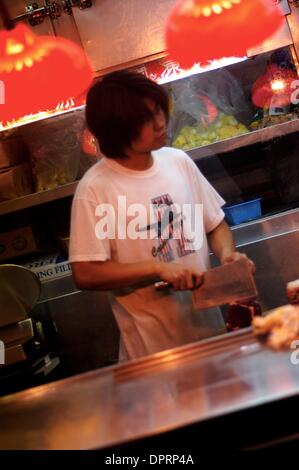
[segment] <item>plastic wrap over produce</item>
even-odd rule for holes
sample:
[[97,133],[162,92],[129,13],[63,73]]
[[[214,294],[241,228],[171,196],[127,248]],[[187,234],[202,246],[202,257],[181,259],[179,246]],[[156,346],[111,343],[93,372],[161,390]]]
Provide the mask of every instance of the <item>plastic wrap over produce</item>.
[[220,69],[206,74],[192,77],[193,79],[183,80],[174,84],[171,90],[173,106],[173,111],[170,123],[170,135],[173,146],[178,148],[187,149],[208,145],[212,143],[243,134],[249,132],[247,125],[250,123],[253,113],[251,103],[248,103],[241,86],[231,73],[224,69]]
[[80,112],[74,112],[37,122],[24,128],[23,134],[31,155],[33,174],[36,191],[48,190],[73,181],[77,178],[83,152],[81,145],[81,138],[85,123],[84,113]]

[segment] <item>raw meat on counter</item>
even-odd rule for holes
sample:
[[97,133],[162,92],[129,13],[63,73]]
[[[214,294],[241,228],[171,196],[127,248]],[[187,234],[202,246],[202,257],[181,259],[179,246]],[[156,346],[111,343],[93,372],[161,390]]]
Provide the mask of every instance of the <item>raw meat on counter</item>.
[[255,317],[252,322],[254,334],[263,338],[268,346],[275,350],[279,350],[289,348],[294,340],[299,338],[299,306],[291,305],[285,305],[274,310],[264,317]]
[[262,314],[261,306],[257,301],[253,301],[247,304],[234,303],[229,305],[226,318],[226,326],[228,331],[232,331],[237,330],[241,328],[249,327],[251,324],[254,317]]

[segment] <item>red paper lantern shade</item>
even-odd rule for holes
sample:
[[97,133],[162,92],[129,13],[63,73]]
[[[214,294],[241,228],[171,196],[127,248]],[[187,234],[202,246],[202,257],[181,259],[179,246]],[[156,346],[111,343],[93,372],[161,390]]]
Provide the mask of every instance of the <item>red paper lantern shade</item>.
[[279,7],[271,0],[180,0],[171,12],[166,25],[166,43],[170,56],[178,60],[181,66],[187,68],[198,62],[204,64],[211,60],[235,56],[246,56],[246,50],[259,44],[276,31],[283,24],[283,17]]
[[283,107],[288,106],[291,102],[291,96],[295,89],[291,87],[293,82],[298,79],[296,72],[292,70],[284,69],[279,68],[277,65],[273,64],[267,68],[267,72],[262,76],[257,79],[252,88],[252,100],[255,106],[263,108],[278,107]]
[[91,83],[93,75],[91,66],[81,48],[67,39],[44,36],[36,36],[25,24],[19,24],[12,30],[0,30],[0,79],[4,85],[5,103],[0,105],[0,122],[4,122],[19,118],[25,115],[53,109],[60,103],[70,98],[76,98],[86,90]]

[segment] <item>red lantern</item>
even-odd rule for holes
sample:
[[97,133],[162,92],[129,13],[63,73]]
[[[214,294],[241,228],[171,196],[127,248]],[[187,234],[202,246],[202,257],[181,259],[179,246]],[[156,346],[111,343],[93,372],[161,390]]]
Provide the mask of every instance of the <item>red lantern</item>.
[[252,88],[252,100],[255,106],[264,108],[277,107],[283,107],[288,106],[291,102],[291,97],[294,90],[292,87],[293,82],[298,79],[296,72],[289,69],[283,69],[273,63],[267,68],[267,72],[262,76],[257,79]]
[[206,64],[208,61],[225,57],[233,57],[246,56],[246,50],[259,44],[275,32],[283,23],[283,17],[280,7],[274,4],[274,0],[180,0],[171,12],[166,25],[166,43],[170,56],[179,61],[180,65],[185,68],[191,67],[195,63]]
[[4,104],[0,104],[0,122],[4,123],[13,119],[19,118],[25,115],[55,109],[58,104],[69,99],[76,98],[84,92],[90,86],[93,76],[91,66],[80,46],[64,38],[55,38],[48,36],[36,36],[25,24],[18,24],[13,30],[0,30],[0,79],[3,85],[4,93]]

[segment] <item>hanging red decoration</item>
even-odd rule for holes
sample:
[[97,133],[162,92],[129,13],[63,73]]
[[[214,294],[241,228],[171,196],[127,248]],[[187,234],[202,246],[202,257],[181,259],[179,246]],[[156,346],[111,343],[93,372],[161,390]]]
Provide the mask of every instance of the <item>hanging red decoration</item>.
[[271,0],[180,0],[171,12],[167,20],[165,33],[167,48],[171,57],[179,61],[180,65],[185,68],[191,67],[195,63],[205,64],[209,61],[226,57],[239,57],[246,56],[246,50],[259,44],[273,34],[283,24],[284,18],[280,7]]
[[97,145],[95,141],[95,137],[92,135],[88,129],[84,129],[84,130],[81,137],[81,147],[84,153],[85,153],[94,157],[97,157],[98,153]]
[[206,111],[206,112],[202,113],[200,117],[199,116],[199,121],[203,127],[205,127],[213,123],[217,118],[219,113],[217,108],[210,98],[202,93],[198,93],[197,96],[198,100],[201,102],[204,107]]
[[293,82],[298,79],[297,73],[294,70],[281,68],[277,64],[273,64],[268,66],[266,73],[257,79],[252,88],[252,100],[255,106],[263,108],[280,107],[284,107],[290,105],[294,89],[292,86]]
[[92,68],[83,51],[78,45],[64,38],[54,38],[50,36],[37,36],[24,24],[18,24],[13,30],[0,30],[0,77],[4,93],[0,105],[0,121],[4,124],[8,121],[39,112],[55,109],[59,103],[76,98],[84,93],[92,82],[93,75]]

